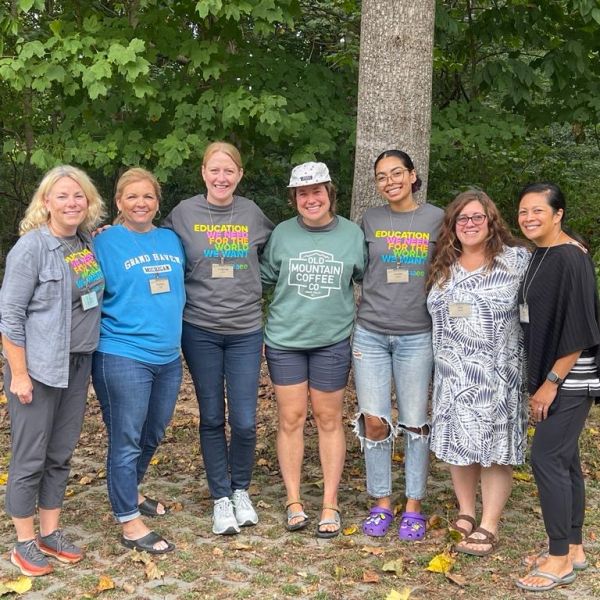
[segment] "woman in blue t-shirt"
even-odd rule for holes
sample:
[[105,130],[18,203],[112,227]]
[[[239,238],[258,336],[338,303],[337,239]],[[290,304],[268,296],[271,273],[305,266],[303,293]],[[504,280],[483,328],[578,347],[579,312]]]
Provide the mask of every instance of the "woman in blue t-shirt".
[[106,287],[102,312],[100,342],[94,357],[92,375],[108,434],[107,475],[108,492],[114,515],[122,527],[121,543],[126,547],[155,554],[169,552],[175,547],[146,526],[141,516],[162,516],[168,511],[164,504],[140,494],[138,487],[172,417],[182,377],[180,353],[181,319],[185,301],[184,282],[184,255],[180,240],[174,232],[152,225],[159,208],[160,186],[152,173],[136,167],[124,173],[117,183],[115,198],[119,213],[116,225],[96,238],[95,243],[98,259],[105,273]]

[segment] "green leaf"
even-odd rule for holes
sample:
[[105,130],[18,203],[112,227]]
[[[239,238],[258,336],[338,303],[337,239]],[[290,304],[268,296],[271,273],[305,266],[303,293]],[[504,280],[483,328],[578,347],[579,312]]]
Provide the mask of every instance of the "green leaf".
[[222,8],[222,0],[200,0],[196,5],[195,10],[201,18],[206,18],[210,14],[217,16]]
[[35,0],[19,0],[19,2],[18,2],[20,10],[24,12],[28,12],[33,6],[35,2]]

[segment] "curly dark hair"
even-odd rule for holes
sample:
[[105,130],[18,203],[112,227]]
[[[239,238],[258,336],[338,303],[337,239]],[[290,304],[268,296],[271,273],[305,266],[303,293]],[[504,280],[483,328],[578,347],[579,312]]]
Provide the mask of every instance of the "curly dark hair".
[[486,242],[486,257],[487,269],[491,267],[496,256],[502,252],[504,246],[510,246],[523,245],[524,243],[513,236],[493,201],[484,191],[475,189],[470,189],[461,193],[447,206],[439,234],[426,285],[428,290],[435,284],[443,287],[449,279],[451,267],[456,263],[462,252],[462,246],[456,234],[456,220],[463,208],[472,201],[480,202],[487,217],[489,233]]

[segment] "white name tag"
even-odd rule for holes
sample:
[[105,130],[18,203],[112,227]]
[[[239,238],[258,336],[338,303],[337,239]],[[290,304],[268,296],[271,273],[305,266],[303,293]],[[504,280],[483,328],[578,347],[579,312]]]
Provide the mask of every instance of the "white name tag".
[[387,269],[387,283],[405,283],[409,282],[409,271],[406,269],[393,268],[395,269]]
[[81,296],[81,302],[83,310],[85,311],[89,310],[98,306],[98,300],[97,295],[95,291],[91,291]]
[[162,277],[156,277],[149,280],[150,290],[152,295],[166,293],[170,292],[170,284],[168,278]]
[[212,278],[234,278],[234,270],[233,265],[221,264],[212,264]]
[[529,312],[528,305],[525,303],[519,305],[519,312],[520,322],[523,323],[529,323]]
[[470,317],[472,314],[472,305],[468,303],[453,302],[449,304],[449,313],[450,317],[455,318],[461,318]]

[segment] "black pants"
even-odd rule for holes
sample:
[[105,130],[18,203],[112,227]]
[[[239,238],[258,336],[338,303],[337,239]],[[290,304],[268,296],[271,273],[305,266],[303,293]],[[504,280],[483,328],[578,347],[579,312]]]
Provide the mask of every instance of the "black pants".
[[593,400],[586,395],[566,395],[559,393],[550,408],[547,419],[537,425],[532,445],[531,454],[532,467],[539,494],[544,523],[549,539],[549,551],[551,555],[563,556],[568,554],[569,544],[582,544],[582,529],[585,512],[585,485],[580,463],[578,441]]

